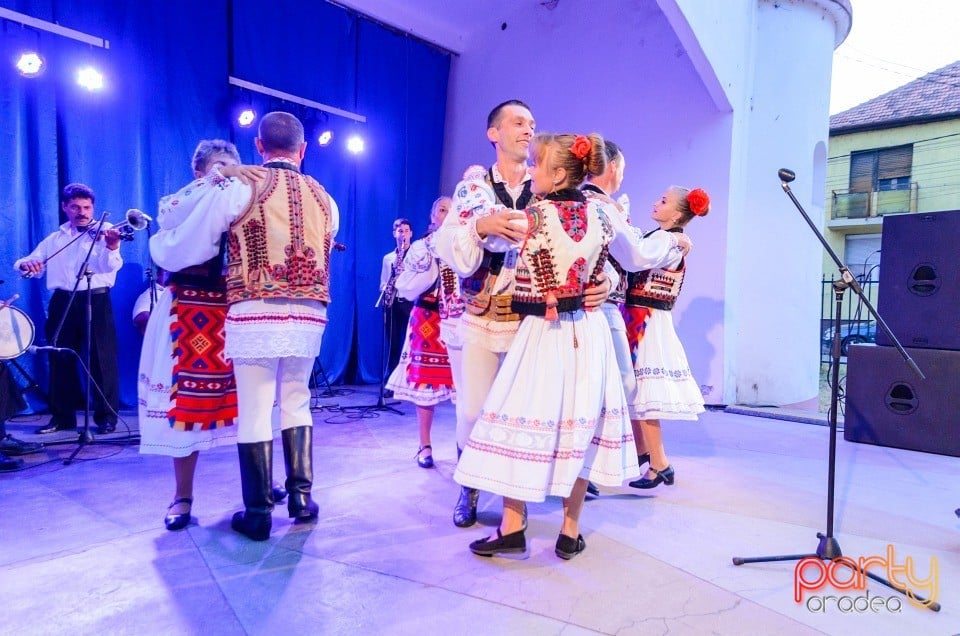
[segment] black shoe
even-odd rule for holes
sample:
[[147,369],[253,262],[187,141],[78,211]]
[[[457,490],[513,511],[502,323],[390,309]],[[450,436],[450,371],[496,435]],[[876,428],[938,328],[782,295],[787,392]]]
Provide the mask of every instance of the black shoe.
[[526,544],[524,530],[520,530],[503,536],[497,527],[497,538],[489,537],[472,542],[469,547],[474,554],[481,556],[491,557],[497,555],[526,554]]
[[600,497],[600,492],[597,486],[591,482],[588,481],[586,492],[586,494],[590,495],[593,497]]
[[77,429],[76,420],[70,421],[66,419],[61,419],[57,417],[52,417],[48,424],[39,428],[34,432],[37,434],[48,434],[63,431],[76,431]]
[[0,472],[8,472],[17,470],[21,468],[23,464],[22,460],[7,457],[4,453],[0,453]]
[[651,466],[649,470],[656,475],[654,479],[642,478],[629,483],[629,486],[640,489],[650,489],[655,487],[662,483],[665,485],[674,485],[675,481],[675,474],[673,466],[669,465],[664,469],[659,471]]
[[107,434],[115,432],[116,428],[116,423],[107,421],[106,422],[98,423],[96,429],[98,434]]
[[581,534],[575,539],[561,533],[558,537],[555,548],[555,552],[557,556],[565,560],[570,560],[585,550],[586,546],[584,539]]
[[[434,468],[434,461],[432,455],[432,446],[428,444],[419,448],[416,456],[417,464],[422,468]],[[431,450],[431,454],[424,456],[421,455],[422,451],[427,449]]]
[[477,522],[477,509],[479,494],[479,490],[466,487],[461,487],[461,491],[453,513],[453,519],[455,526],[463,528],[472,526]]
[[43,445],[39,443],[21,441],[8,434],[0,440],[0,453],[9,456],[19,456],[42,451]]
[[[182,529],[189,525],[191,518],[191,511],[189,508],[186,513],[176,514],[167,514],[164,519],[164,523],[167,530],[174,531]],[[192,507],[192,498],[188,497],[176,498],[168,507],[168,511],[177,504],[186,503]]]

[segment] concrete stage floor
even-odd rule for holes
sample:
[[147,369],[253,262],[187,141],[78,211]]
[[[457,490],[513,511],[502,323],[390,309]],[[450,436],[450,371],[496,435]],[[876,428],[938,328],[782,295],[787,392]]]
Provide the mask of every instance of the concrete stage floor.
[[[529,560],[484,559],[470,554],[467,543],[492,532],[499,519],[499,498],[482,495],[480,525],[458,530],[450,520],[458,488],[451,478],[456,458],[452,406],[439,406],[432,439],[437,467],[429,471],[416,466],[417,433],[412,405],[400,404],[403,414],[356,419],[330,409],[331,405],[376,404],[376,388],[359,386],[352,394],[316,400],[314,496],[322,511],[316,525],[293,526],[278,506],[271,540],[256,544],[230,531],[229,518],[241,501],[235,448],[225,447],[200,456],[191,527],[167,533],[161,522],[174,490],[170,459],[139,455],[136,446],[96,445],[83,449],[76,464],[62,466],[72,443],[26,457],[28,470],[0,475],[0,597],[4,609],[0,633],[11,634],[596,634],[795,634],[948,635],[960,633],[960,518],[960,461],[954,458],[838,441],[835,535],[847,557],[884,556],[892,544],[897,566],[910,557],[917,577],[927,578],[935,561],[940,613],[914,607],[886,587],[869,582],[870,607],[862,611],[864,590],[808,590],[801,605],[794,601],[794,562],[733,565],[730,557],[814,552],[826,525],[827,427],[725,412],[707,412],[698,423],[663,423],[667,448],[677,474],[677,485],[650,490],[604,489],[601,497],[587,502],[581,522],[588,550],[566,563],[552,551],[561,519],[558,499],[530,506]],[[73,442],[74,434],[34,437],[31,432],[47,418],[20,417],[8,423],[8,431],[20,439]],[[276,442],[274,472],[282,480],[282,451]],[[836,579],[849,580],[847,570],[839,569]],[[123,418],[135,431],[135,415]]]

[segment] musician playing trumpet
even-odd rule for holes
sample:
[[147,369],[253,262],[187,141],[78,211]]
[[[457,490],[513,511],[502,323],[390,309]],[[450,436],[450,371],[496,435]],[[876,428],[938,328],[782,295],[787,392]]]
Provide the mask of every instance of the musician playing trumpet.
[[[80,354],[86,342],[86,314],[82,293],[86,292],[86,282],[79,271],[98,233],[89,231],[93,228],[95,193],[86,184],[72,183],[64,188],[59,201],[68,221],[45,238],[29,255],[16,261],[13,265],[25,275],[38,275],[46,272],[47,288],[53,292],[48,307],[45,331],[47,343],[52,344],[58,325],[63,324],[55,345],[73,350]],[[117,340],[110,293],[123,262],[119,249],[121,233],[105,222],[100,236],[90,255],[89,262],[92,318],[91,323],[91,370],[94,381],[101,389],[105,398],[96,390],[92,391],[94,420],[101,434],[115,431],[119,404],[118,384]],[[76,357],[64,352],[50,352],[49,408],[52,416],[50,422],[36,431],[41,434],[77,429],[76,408],[82,408],[83,398]],[[71,292],[77,283],[79,275],[81,279],[76,300],[68,304]]]

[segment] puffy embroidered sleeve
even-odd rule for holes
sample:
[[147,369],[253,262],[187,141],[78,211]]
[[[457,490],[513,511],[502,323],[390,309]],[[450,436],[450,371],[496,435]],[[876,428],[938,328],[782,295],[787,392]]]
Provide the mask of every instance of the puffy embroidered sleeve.
[[476,231],[476,221],[503,207],[499,205],[493,191],[483,180],[477,179],[463,180],[457,185],[453,198],[452,208],[441,227],[431,237],[427,244],[432,253],[449,265],[458,275],[465,278],[476,272],[482,261],[484,249],[491,251],[505,252],[516,247],[505,240],[498,237],[481,238]]
[[434,286],[439,275],[439,268],[434,257],[427,248],[426,241],[422,239],[414,242],[408,250],[402,263],[402,269],[395,283],[398,294],[407,300],[414,300]]
[[181,191],[162,200],[158,216],[161,226],[160,231],[150,239],[150,252],[153,259],[158,265],[170,271],[178,271],[186,267],[202,263],[218,255],[222,233],[229,229],[231,223],[250,201],[253,192],[252,188],[233,178],[225,178],[215,169],[203,179],[195,181]]
[[682,256],[682,250],[678,245],[676,237],[671,232],[655,232],[645,239],[639,229],[628,224],[617,210],[612,210],[607,206],[601,206],[613,230],[613,237],[609,245],[609,252],[626,271],[639,271],[661,267],[669,267],[673,264],[678,264]]

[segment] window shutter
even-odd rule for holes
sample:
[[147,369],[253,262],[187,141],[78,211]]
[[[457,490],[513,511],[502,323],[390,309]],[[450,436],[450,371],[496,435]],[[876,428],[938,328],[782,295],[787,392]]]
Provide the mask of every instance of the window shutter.
[[878,179],[883,180],[911,176],[913,147],[910,145],[892,148],[888,148],[879,151],[878,165]]
[[850,192],[872,192],[874,189],[874,178],[877,155],[877,151],[869,151],[851,154],[850,174],[850,183],[849,188]]

